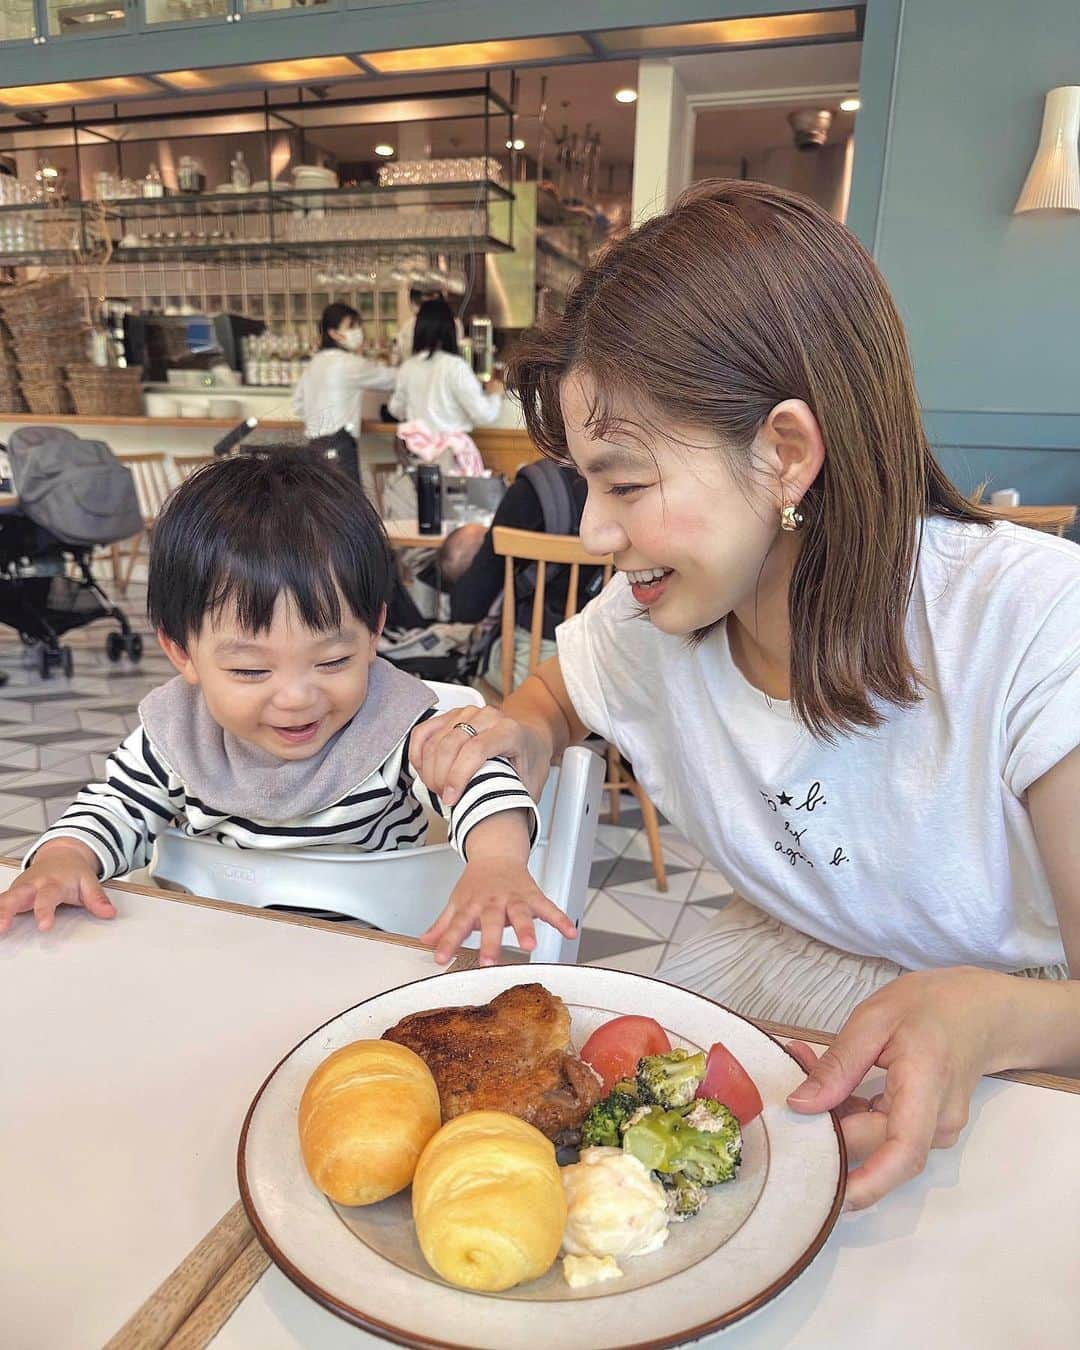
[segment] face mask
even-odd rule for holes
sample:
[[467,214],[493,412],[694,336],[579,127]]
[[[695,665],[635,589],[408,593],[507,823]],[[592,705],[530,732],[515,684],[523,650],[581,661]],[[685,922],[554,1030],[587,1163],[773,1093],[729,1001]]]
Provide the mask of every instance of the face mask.
[[359,351],[364,346],[364,334],[362,328],[356,327],[345,330],[341,336],[341,344],[346,350],[354,353]]

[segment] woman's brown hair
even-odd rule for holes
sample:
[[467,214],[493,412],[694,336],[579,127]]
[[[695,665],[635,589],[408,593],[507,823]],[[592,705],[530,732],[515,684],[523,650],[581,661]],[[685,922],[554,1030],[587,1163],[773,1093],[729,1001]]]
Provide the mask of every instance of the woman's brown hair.
[[650,220],[608,247],[574,284],[562,315],[551,315],[524,337],[510,361],[507,384],[520,396],[530,436],[549,457],[568,459],[560,399],[560,383],[569,372],[589,374],[597,389],[587,426],[599,438],[614,424],[633,424],[614,405],[651,409],[674,423],[707,429],[749,469],[749,447],[772,408],[785,399],[804,400],[818,421],[826,449],[824,467],[800,504],[806,521],[790,588],[791,696],[798,717],[820,739],[884,722],[878,703],[907,707],[919,699],[918,677],[905,641],[904,624],[923,516],[935,514],[988,524],[993,513],[970,503],[945,476],[931,452],[923,429],[904,329],[885,283],[870,256],[845,228],[809,199],[762,183],[710,179],[689,189],[668,213]]

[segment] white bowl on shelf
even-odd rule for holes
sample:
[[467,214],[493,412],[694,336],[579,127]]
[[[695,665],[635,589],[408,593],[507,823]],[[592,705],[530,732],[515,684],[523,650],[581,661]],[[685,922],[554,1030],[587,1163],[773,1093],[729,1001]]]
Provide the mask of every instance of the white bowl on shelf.
[[186,399],[181,401],[179,411],[181,417],[194,419],[199,418],[208,418],[210,414],[210,401],[206,399]]

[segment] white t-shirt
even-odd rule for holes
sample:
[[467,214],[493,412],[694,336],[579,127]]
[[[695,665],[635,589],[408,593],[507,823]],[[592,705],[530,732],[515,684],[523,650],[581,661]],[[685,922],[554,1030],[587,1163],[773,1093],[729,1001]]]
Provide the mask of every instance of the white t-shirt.
[[746,681],[732,660],[725,624],[697,647],[657,630],[640,614],[622,575],[557,633],[561,669],[573,704],[584,724],[622,749],[655,804],[753,905],[802,932],[844,950],[915,969],[967,963],[1008,971],[1063,962],[1064,954],[1052,896],[1023,799],[1028,787],[1080,743],[1080,548],[1067,541],[1000,522],[989,529],[936,517],[927,520],[906,625],[909,651],[928,685],[915,708],[889,710],[885,725],[823,745],[797,722],[787,701],[770,701]]
[[418,355],[411,357],[398,368],[395,392],[389,404],[390,414],[402,421],[423,420],[434,433],[468,432],[477,426],[491,425],[497,418],[502,405],[501,394],[486,395],[478,378],[464,358],[437,350],[430,356]]
[[361,401],[363,392],[367,389],[389,391],[395,387],[396,373],[394,369],[338,347],[322,349],[312,357],[303,372],[293,394],[293,410],[303,420],[306,437],[312,438],[330,435],[350,425],[358,436],[361,422]]

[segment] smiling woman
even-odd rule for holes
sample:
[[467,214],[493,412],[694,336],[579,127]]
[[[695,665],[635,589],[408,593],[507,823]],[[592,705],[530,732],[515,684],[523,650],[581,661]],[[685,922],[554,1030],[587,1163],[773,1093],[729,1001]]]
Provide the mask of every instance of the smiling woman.
[[558,633],[558,655],[502,705],[472,718],[482,734],[462,747],[449,740],[450,714],[419,729],[412,755],[440,769],[428,784],[451,801],[481,756],[507,754],[535,787],[563,746],[595,731],[626,755],[656,806],[720,870],[738,894],[695,939],[670,954],[660,973],[749,1015],[841,1032],[791,1104],[807,1111],[838,1106],[876,1060],[889,1074],[879,1107],[844,1120],[854,1152],[871,1154],[849,1183],[849,1201],[865,1205],[922,1167],[928,1149],[956,1140],[978,1074],[1007,1067],[1080,1062],[1080,981],[1080,897],[1073,841],[1080,836],[1080,553],[1073,544],[1013,526],[965,500],[937,466],[924,435],[904,331],[882,276],[858,242],[812,201],[755,182],[701,182],[672,208],[613,244],[583,273],[564,310],[523,341],[509,370],[532,438],[549,456],[576,464],[589,486],[580,535],[589,551],[613,554],[621,576]]

